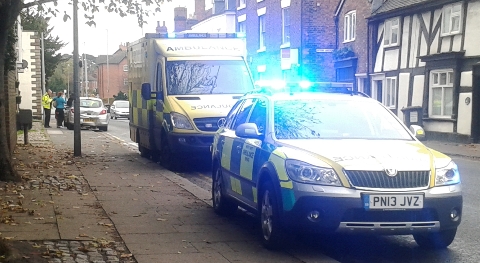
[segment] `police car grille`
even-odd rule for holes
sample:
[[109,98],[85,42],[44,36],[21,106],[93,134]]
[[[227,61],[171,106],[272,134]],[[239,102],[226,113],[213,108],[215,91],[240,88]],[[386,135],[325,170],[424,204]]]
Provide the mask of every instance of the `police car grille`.
[[213,132],[218,130],[218,122],[220,118],[219,116],[218,118],[212,117],[214,118],[195,118],[194,121],[195,124],[198,129],[202,131],[209,131]]
[[356,187],[375,188],[386,188],[390,189],[409,188],[418,188],[427,187],[429,182],[430,172],[428,171],[399,171],[396,176],[388,176],[385,171],[345,171],[346,174],[350,181],[352,185]]

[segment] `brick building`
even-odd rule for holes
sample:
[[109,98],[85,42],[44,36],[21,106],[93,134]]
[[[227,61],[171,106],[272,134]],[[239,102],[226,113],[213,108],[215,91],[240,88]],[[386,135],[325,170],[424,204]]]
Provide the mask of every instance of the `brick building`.
[[338,1],[329,0],[317,1],[306,0],[302,1],[280,0],[239,0],[237,12],[238,31],[246,33],[248,56],[249,63],[256,79],[266,79],[277,78],[292,79],[298,77],[315,81],[333,81],[335,77],[332,56],[336,44],[335,33],[335,23],[333,17]]
[[126,54],[126,46],[120,45],[118,50],[112,55],[108,55],[108,60],[106,55],[101,55],[97,58],[96,63],[98,67],[97,82],[97,89],[99,97],[107,101],[111,99],[121,91],[127,94],[128,90],[128,68]]
[[357,90],[364,92],[369,92],[369,80],[367,72],[369,72],[369,60],[368,51],[369,39],[368,22],[367,18],[371,15],[372,9],[370,0],[340,0],[334,15],[337,31],[337,48],[333,53],[336,81],[341,82],[348,82],[353,83]]

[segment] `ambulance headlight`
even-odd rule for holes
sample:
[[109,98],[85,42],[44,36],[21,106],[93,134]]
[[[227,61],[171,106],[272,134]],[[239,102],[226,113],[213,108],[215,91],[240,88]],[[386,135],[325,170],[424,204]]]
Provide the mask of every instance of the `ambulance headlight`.
[[436,186],[450,185],[460,183],[460,177],[457,165],[452,161],[446,166],[440,168],[436,168],[435,183]]
[[307,183],[317,184],[321,185],[340,186],[341,184],[337,174],[332,168],[320,167],[315,166],[301,161],[288,159],[290,160],[286,160],[286,170],[289,177],[293,180],[298,182]]
[[175,128],[180,129],[193,130],[193,128],[187,117],[181,114],[174,112],[173,112],[170,114],[172,123]]

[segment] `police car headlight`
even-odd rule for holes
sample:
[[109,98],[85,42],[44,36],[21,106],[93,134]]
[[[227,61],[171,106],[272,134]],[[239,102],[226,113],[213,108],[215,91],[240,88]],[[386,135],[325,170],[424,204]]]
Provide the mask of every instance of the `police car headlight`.
[[446,166],[441,168],[436,168],[435,185],[438,186],[457,184],[460,183],[460,177],[457,165],[452,161]]
[[288,175],[292,180],[304,183],[310,183],[324,185],[336,186],[340,186],[341,184],[337,174],[332,168],[318,167],[301,161],[295,160],[286,160],[286,170]]
[[171,115],[170,113],[172,123],[175,128],[182,129],[193,130],[193,128],[187,117],[181,114],[175,112],[171,112]]

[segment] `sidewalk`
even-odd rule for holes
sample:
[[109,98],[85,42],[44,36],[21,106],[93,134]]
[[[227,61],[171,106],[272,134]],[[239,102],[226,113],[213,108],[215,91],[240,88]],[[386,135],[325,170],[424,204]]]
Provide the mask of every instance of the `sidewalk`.
[[[130,150],[105,132],[82,131],[82,158],[73,158],[73,131],[55,128],[44,130],[38,122],[29,134],[30,146],[18,145],[15,155],[19,170],[26,182],[21,184],[0,184],[1,211],[0,237],[28,245],[32,248],[23,256],[45,258],[49,262],[138,262],[142,263],[171,262],[337,262],[323,254],[320,247],[291,244],[288,251],[270,251],[263,248],[257,237],[258,225],[255,219],[241,212],[233,218],[218,217],[212,210],[210,193],[185,179],[140,156],[138,152]],[[23,136],[19,136],[19,142],[23,141]]]
[[439,141],[427,141],[422,141],[426,146],[441,152],[452,157],[456,157],[476,158],[474,159],[480,158],[480,144],[466,144],[449,142]]

